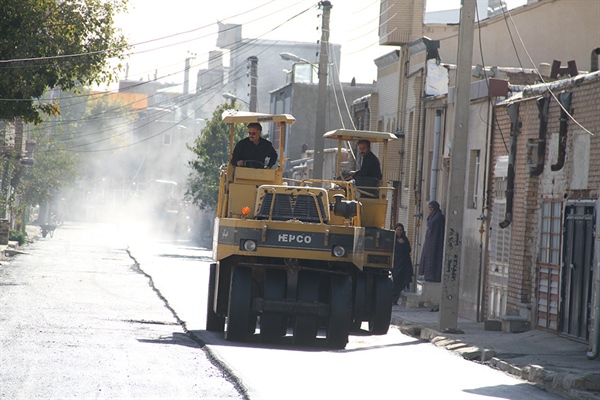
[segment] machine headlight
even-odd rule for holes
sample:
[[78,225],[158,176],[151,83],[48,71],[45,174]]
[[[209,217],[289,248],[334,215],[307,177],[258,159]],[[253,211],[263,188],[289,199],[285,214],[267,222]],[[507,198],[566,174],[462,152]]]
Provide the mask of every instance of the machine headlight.
[[255,241],[253,240],[245,240],[243,244],[243,249],[251,252],[256,251],[257,245]]
[[332,252],[335,257],[344,257],[346,254],[346,250],[343,246],[339,245],[337,245],[333,247],[333,251]]

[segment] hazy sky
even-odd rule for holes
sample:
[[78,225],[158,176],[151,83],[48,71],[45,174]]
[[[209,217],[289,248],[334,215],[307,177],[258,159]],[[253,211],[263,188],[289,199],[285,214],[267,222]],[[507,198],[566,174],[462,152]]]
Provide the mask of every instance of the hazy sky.
[[[129,13],[119,17],[117,22],[131,43],[138,43],[134,50],[135,54],[128,60],[129,70],[128,79],[150,79],[156,75],[160,80],[180,83],[183,79],[182,72],[186,57],[195,57],[191,62],[191,88],[195,88],[195,74],[198,69],[207,67],[208,52],[216,49],[217,21],[242,24],[242,37],[247,38],[317,42],[321,36],[320,28],[321,22],[316,0],[223,0],[211,2],[204,0],[130,0]],[[378,31],[380,0],[331,0],[330,42],[342,45],[342,69],[340,73],[342,81],[350,81],[354,76],[360,83],[368,83],[376,78],[376,68],[372,60],[391,51],[393,47],[378,45]],[[460,6],[460,0],[427,0],[427,10],[431,11],[456,8]],[[507,0],[510,8],[517,4],[521,4],[526,0]]]

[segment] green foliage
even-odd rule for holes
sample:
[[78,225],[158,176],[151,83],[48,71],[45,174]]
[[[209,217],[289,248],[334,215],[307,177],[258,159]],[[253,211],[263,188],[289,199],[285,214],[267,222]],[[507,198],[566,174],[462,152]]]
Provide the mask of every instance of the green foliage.
[[3,98],[12,101],[0,101],[0,120],[10,120],[20,118],[27,122],[42,123],[42,114],[55,115],[60,113],[59,105],[54,102],[37,103],[33,99],[39,99],[48,88],[60,87],[67,90],[115,80],[120,66],[110,67],[113,59],[123,60],[127,45],[125,38],[114,25],[114,15],[126,10],[127,0],[0,0],[0,60],[24,60],[0,63],[0,92]]
[[24,232],[13,230],[9,230],[9,240],[12,241],[17,241],[19,245],[20,246],[24,245],[26,241],[26,236]]
[[[216,108],[211,119],[203,130],[201,136],[196,139],[193,147],[187,147],[196,155],[196,159],[189,162],[192,172],[188,180],[188,189],[186,195],[197,205],[202,209],[216,209],[218,198],[219,180],[221,167],[230,161],[229,125],[222,122],[222,113],[226,110],[235,108],[234,104],[226,103]],[[234,144],[246,136],[246,127],[239,123],[235,128]]]
[[16,190],[20,197],[22,204],[31,205],[42,204],[51,200],[53,195],[57,192],[62,185],[68,184],[74,182],[77,176],[77,157],[75,153],[64,149],[54,148],[48,136],[39,135],[36,139],[37,143],[36,145],[35,164],[30,167],[22,167],[21,174]]

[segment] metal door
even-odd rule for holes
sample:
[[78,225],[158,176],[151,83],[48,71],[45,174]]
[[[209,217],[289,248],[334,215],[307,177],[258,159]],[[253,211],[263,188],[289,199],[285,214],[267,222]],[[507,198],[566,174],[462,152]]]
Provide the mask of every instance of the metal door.
[[564,247],[562,271],[562,299],[560,331],[562,335],[585,341],[589,340],[589,324],[591,312],[593,268],[595,221],[595,209],[593,205],[587,204],[572,204],[567,206],[565,212]]

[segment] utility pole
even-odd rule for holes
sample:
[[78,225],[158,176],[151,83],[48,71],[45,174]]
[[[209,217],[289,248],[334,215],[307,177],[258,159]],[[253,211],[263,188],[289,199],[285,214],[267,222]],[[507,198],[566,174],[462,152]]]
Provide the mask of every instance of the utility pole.
[[319,1],[319,7],[323,9],[322,21],[319,64],[318,75],[318,89],[317,106],[316,123],[314,147],[313,166],[313,179],[323,179],[324,147],[325,114],[326,108],[328,64],[329,38],[329,30],[330,12],[332,5],[330,1]]
[[465,205],[465,179],[468,143],[471,71],[474,29],[474,17],[476,9],[476,0],[462,0],[459,31],[457,75],[455,93],[453,136],[450,170],[450,182],[448,190],[448,203],[446,221],[446,234],[442,278],[442,295],[440,303],[439,326],[439,331],[457,330],[461,252],[463,240],[463,221]]
[[254,56],[251,56],[247,58],[250,63],[250,93],[249,112],[257,112],[257,71],[258,57]]
[[192,52],[185,60],[184,71],[183,98],[182,112],[183,116],[184,126],[187,127],[189,122],[188,117],[188,102],[191,100],[188,98],[189,90],[189,79],[190,61],[195,58],[196,54]]
[[195,57],[188,57],[185,59],[184,70],[184,79],[183,90],[183,94],[186,95],[189,93],[189,79],[190,61]]

